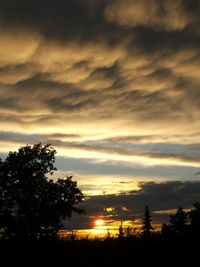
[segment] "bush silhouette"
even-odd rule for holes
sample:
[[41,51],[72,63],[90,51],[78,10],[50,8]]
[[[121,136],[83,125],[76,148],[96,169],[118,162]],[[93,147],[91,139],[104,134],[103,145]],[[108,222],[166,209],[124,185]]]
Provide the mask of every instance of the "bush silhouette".
[[72,212],[84,212],[80,209],[78,209],[76,205],[83,200],[83,194],[77,187],[77,183],[69,177],[55,181],[48,178],[56,169],[54,166],[56,152],[50,144],[44,145],[40,143],[32,146],[28,145],[20,148],[17,152],[10,152],[8,156],[4,161],[0,160],[0,227],[2,235],[6,238],[38,238],[57,235],[56,234],[62,225],[61,220],[72,215]]

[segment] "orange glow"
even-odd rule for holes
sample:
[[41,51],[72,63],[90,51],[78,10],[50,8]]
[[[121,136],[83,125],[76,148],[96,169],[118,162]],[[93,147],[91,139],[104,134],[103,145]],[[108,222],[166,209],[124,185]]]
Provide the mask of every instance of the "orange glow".
[[103,226],[104,224],[104,220],[100,219],[99,219],[95,221],[95,225],[98,226]]
[[[60,230],[58,234],[59,238],[65,238],[71,234],[75,234],[77,238],[78,239],[82,239],[87,238],[91,239],[95,238],[99,238],[103,239],[107,237],[109,231],[110,236],[115,238],[118,237],[119,229],[120,224],[121,226],[121,221],[117,220],[116,221],[112,220],[108,220],[98,219],[94,221],[94,227],[90,229],[77,229],[72,231],[68,230]],[[131,227],[135,229],[136,229],[136,233],[140,233],[142,224],[142,222],[140,218],[138,219],[133,220],[135,221],[127,220],[123,221],[122,226],[126,235],[126,231],[127,227]],[[157,223],[158,224],[153,223],[155,224],[153,225],[156,230],[160,230],[161,228],[161,224]]]

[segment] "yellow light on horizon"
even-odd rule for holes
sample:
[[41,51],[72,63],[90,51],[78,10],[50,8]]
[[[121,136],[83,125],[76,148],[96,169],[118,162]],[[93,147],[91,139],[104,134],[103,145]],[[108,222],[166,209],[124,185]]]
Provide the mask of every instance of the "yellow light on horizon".
[[95,221],[95,225],[98,226],[103,226],[104,224],[104,220],[100,219],[99,219]]
[[109,208],[105,208],[106,213],[107,212],[111,212],[115,210],[115,208],[111,207],[107,207]]

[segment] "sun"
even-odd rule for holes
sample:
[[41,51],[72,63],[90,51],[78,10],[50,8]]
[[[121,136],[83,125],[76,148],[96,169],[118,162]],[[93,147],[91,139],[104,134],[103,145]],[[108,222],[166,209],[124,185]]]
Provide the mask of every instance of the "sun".
[[95,225],[98,226],[103,226],[104,224],[104,220],[100,219],[96,219],[98,220],[95,220]]

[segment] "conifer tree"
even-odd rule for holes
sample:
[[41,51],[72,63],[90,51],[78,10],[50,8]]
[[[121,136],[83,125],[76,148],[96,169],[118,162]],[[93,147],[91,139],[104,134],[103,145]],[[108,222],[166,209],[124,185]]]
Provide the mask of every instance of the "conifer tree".
[[150,235],[152,232],[154,228],[152,227],[151,222],[152,221],[150,213],[148,206],[145,206],[145,211],[143,220],[142,231],[143,236],[150,236]]

